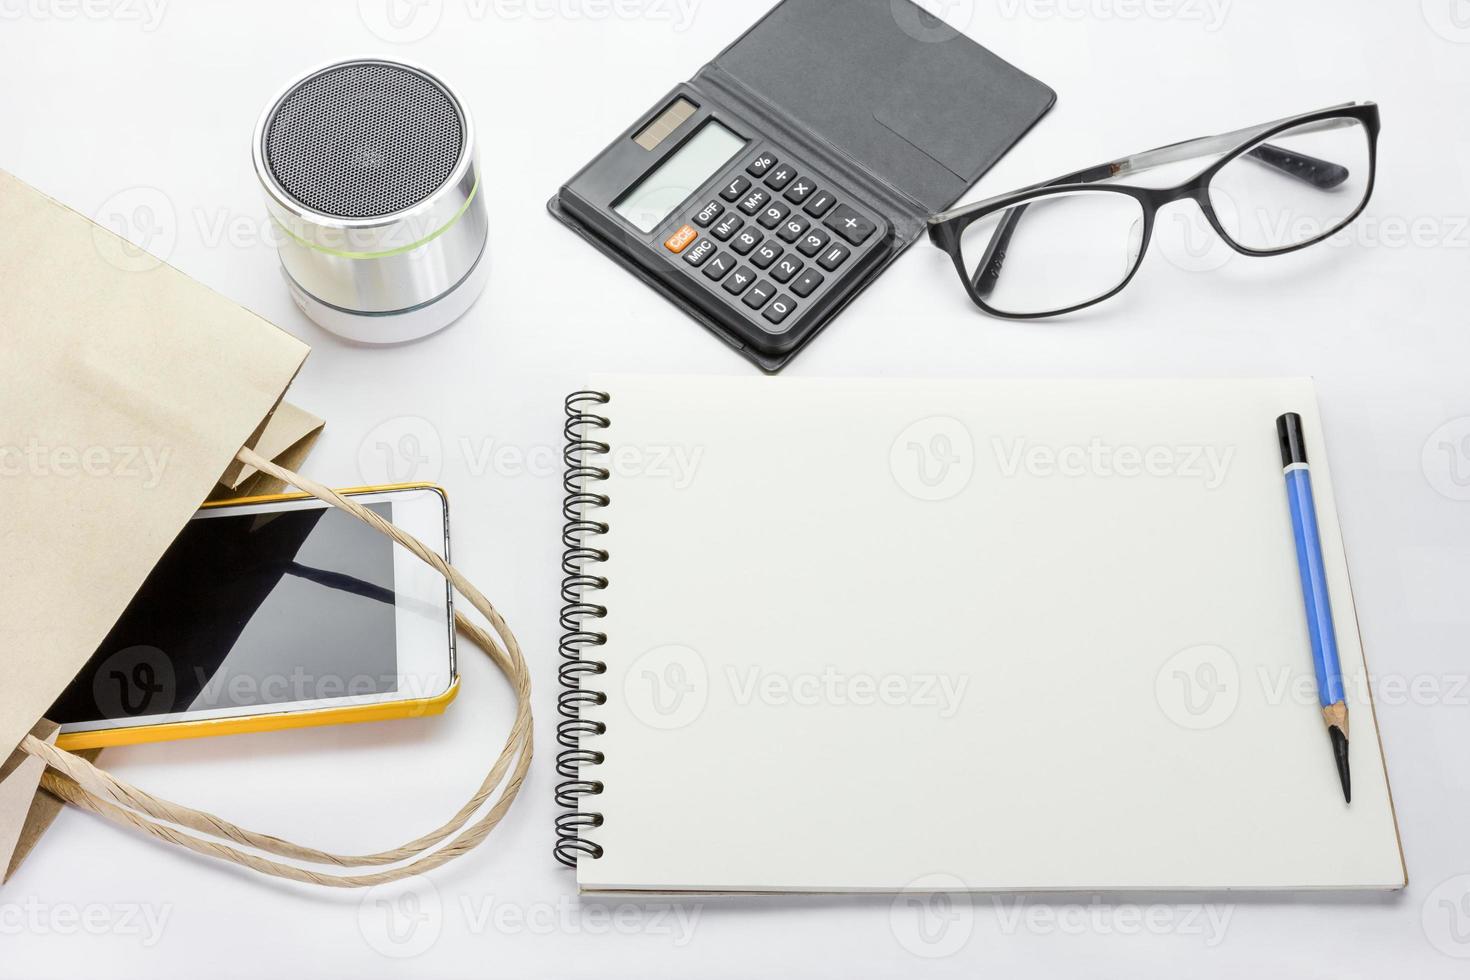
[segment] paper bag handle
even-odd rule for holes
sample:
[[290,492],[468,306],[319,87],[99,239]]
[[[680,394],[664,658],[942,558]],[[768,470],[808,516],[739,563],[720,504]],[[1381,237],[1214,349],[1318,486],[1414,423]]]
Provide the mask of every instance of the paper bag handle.
[[[374,512],[245,448],[235,459],[346,512],[383,533],[439,572],[491,624],[493,634],[457,611],[455,617],[457,629],[485,651],[513,685],[517,703],[514,725],[498,758],[471,799],[447,823],[407,844],[375,854],[345,856],[298,845],[273,836],[249,831],[212,814],[163,800],[115,777],[82,758],[28,735],[19,748],[46,763],[42,787],[63,801],[200,854],[237,864],[267,875],[331,887],[369,887],[421,874],[446,864],[478,845],[498,825],[520,791],[533,755],[530,675],[518,643],[507,624],[483,594],[440,555]],[[243,851],[224,841],[295,861],[350,868],[401,866],[366,874],[345,875],[316,871]],[[496,800],[478,821],[465,825],[494,796]],[[214,840],[183,832],[189,829]]]

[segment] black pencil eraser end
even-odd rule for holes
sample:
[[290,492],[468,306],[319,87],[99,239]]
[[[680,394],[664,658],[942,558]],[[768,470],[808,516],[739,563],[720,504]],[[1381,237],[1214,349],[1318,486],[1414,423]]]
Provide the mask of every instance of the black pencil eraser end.
[[1308,459],[1305,444],[1304,431],[1301,416],[1296,413],[1288,413],[1280,417],[1277,422],[1283,468],[1299,464],[1308,464]]

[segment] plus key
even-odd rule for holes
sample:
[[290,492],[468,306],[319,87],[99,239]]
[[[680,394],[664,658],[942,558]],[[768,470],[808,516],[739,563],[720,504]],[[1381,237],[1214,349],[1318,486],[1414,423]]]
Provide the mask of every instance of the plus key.
[[876,230],[876,225],[847,205],[839,205],[828,214],[824,223],[849,243],[856,246],[864,243]]

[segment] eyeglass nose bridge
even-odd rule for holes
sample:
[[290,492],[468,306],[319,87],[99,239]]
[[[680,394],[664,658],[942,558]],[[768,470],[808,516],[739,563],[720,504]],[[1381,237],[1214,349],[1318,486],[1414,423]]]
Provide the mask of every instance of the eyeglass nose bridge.
[[1229,244],[1233,244],[1229,236],[1223,227],[1210,197],[1208,175],[1180,186],[1151,190],[1148,203],[1156,221],[1165,209],[1182,201],[1193,201],[1209,228]]
[[1206,184],[1202,181],[1192,181],[1180,186],[1151,190],[1151,203],[1156,211],[1181,200],[1192,199],[1200,203],[1202,207],[1207,203],[1206,196]]

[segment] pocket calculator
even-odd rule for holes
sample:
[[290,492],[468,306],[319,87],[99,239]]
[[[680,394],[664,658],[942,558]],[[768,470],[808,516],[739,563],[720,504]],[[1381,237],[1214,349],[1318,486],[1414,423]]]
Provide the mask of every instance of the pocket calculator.
[[768,370],[775,370],[851,300],[895,251],[894,226],[855,190],[784,143],[765,136],[693,92],[675,92],[653,115],[640,121],[564,187],[551,207],[563,210],[688,311]]
[[1051,107],[1055,93],[908,0],[781,0],[741,37],[649,109],[559,190],[548,206],[554,216],[766,371],[783,367],[922,234],[928,217],[950,206]]

